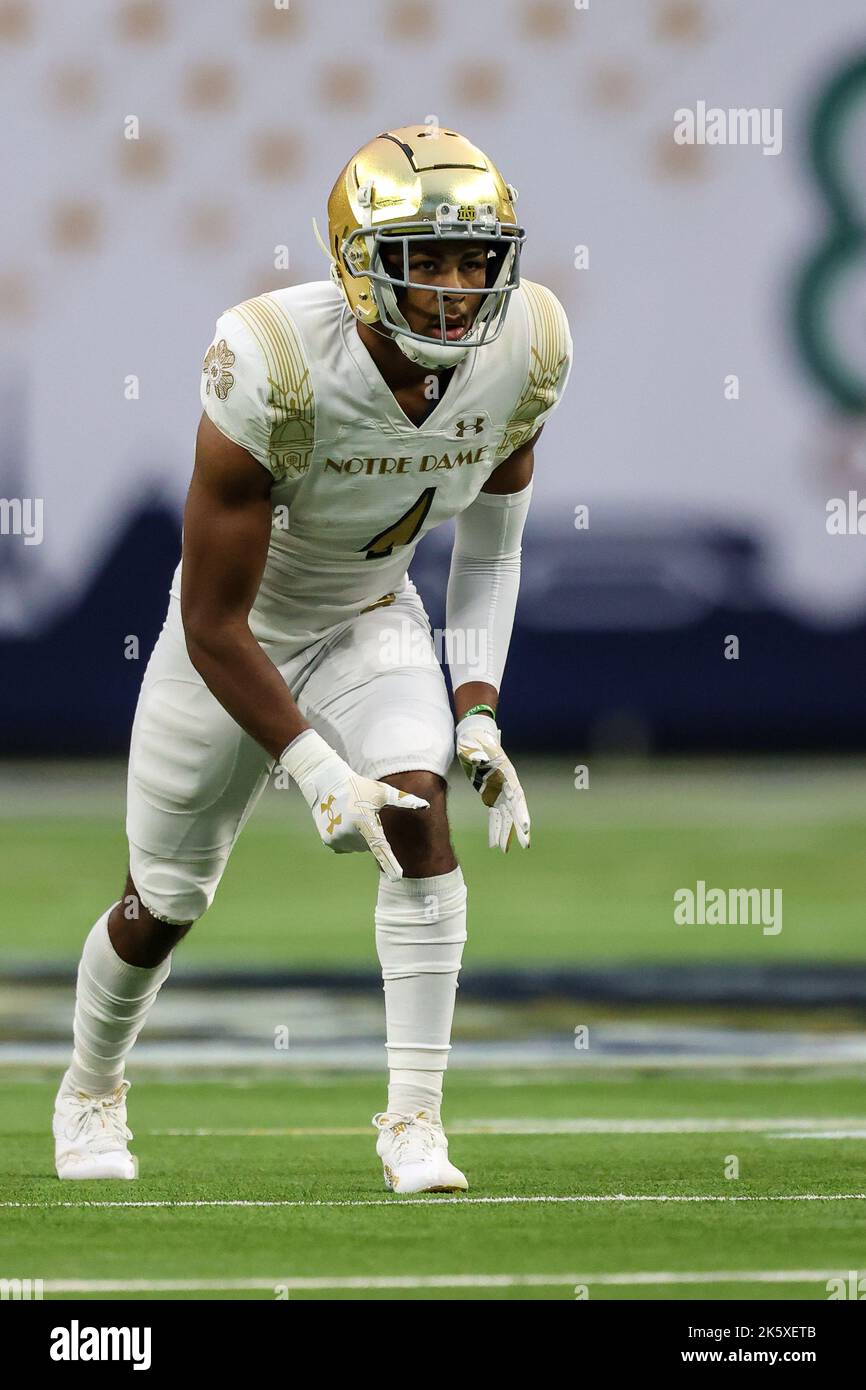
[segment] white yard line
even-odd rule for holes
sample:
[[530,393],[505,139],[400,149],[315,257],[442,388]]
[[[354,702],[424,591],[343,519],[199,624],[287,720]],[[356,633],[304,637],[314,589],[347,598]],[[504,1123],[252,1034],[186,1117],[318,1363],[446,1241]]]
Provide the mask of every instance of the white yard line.
[[38,1209],[42,1210],[116,1208],[174,1209],[189,1208],[345,1208],[409,1206],[429,1208],[449,1205],[586,1204],[634,1203],[774,1203],[866,1200],[866,1192],[768,1195],[599,1194],[595,1195],[514,1195],[483,1197],[445,1196],[425,1197],[420,1201],[398,1196],[374,1199],[222,1199],[161,1200],[0,1201],[0,1209]]
[[789,1132],[775,1133],[769,1137],[784,1140],[829,1140],[852,1139],[866,1140],[866,1127],[854,1129],[821,1130],[813,1131],[793,1130]]
[[[174,1128],[164,1129],[153,1129],[148,1132],[151,1137],[208,1137],[230,1138],[239,1137],[246,1138],[327,1137],[370,1136],[375,1132],[372,1125],[357,1127],[312,1127],[242,1128],[212,1129],[205,1128],[185,1129]],[[449,1127],[449,1133],[457,1132],[453,1127]]]
[[840,1276],[840,1270],[740,1270],[736,1271],[656,1271],[596,1274],[563,1273],[551,1274],[465,1274],[443,1275],[296,1277],[160,1280],[43,1280],[45,1293],[94,1293],[262,1291],[274,1292],[277,1288],[296,1291],[541,1287],[585,1285],[609,1286],[694,1285],[754,1283],[778,1284],[821,1283]]
[[[785,1131],[777,1137],[841,1137],[866,1138],[866,1119],[827,1117],[743,1118],[680,1117],[665,1120],[585,1118],[538,1119],[518,1118],[471,1119],[448,1124],[448,1134],[467,1136],[494,1135],[502,1136],[652,1134],[774,1133]],[[298,1127],[281,1127],[171,1128],[150,1130],[149,1135],[162,1137],[275,1138],[302,1137],[345,1137],[368,1136],[372,1131],[372,1126],[318,1126]]]

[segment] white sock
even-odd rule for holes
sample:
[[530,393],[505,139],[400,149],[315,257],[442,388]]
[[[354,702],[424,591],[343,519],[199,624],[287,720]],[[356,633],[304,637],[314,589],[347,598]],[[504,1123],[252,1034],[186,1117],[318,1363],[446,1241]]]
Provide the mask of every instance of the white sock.
[[125,1058],[131,1050],[162,985],[170,972],[171,956],[153,969],[126,964],[117,954],[108,935],[108,919],[113,908],[109,908],[92,928],[86,940],[78,972],[74,1021],[74,1049],[68,1075],[73,1086],[89,1095],[105,1095],[116,1089],[123,1077]]
[[424,878],[405,878],[393,883],[381,876],[375,916],[377,947],[383,973],[390,1078],[387,1110],[411,1113],[423,1108],[438,1122],[440,1115],[443,1075],[447,1065],[458,975],[466,936],[466,888],[460,866],[446,874]]
[[428,1112],[434,1122],[441,1122],[441,1108],[443,1093],[443,1072],[390,1068],[387,1109],[391,1112],[414,1114],[421,1110]]

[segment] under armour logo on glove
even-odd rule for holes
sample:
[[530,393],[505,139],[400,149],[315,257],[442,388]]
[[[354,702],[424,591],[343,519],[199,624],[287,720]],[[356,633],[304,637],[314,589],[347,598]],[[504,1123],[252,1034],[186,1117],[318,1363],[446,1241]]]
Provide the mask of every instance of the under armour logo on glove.
[[494,720],[483,713],[466,717],[458,723],[456,731],[456,749],[458,758],[472,784],[489,810],[488,846],[507,853],[515,834],[521,847],[527,848],[530,843],[530,819],[524,794],[514,767],[502,749],[499,731]]
[[[370,850],[387,878],[395,882],[402,877],[402,869],[386,838],[379,814],[384,806],[396,806],[408,810],[429,809],[429,801],[356,773],[313,729],[307,729],[284,750],[279,761],[295,780],[314,818],[322,843],[336,853]],[[320,816],[316,822],[316,806]]]
[[328,834],[333,834],[334,828],[342,823],[342,815],[333,813],[332,808],[335,802],[335,797],[331,794],[326,802],[322,802],[320,807],[321,811],[327,815],[328,821],[326,828]]

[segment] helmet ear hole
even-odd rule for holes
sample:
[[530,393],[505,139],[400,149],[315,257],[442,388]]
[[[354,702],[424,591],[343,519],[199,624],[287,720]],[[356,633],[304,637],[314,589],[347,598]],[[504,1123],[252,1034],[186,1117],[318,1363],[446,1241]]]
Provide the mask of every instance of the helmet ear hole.
[[388,247],[382,249],[380,257],[383,270],[390,280],[402,282],[402,253],[396,248]]
[[488,255],[485,268],[485,283],[488,288],[492,287],[496,282],[502,268],[508,248],[496,248]]

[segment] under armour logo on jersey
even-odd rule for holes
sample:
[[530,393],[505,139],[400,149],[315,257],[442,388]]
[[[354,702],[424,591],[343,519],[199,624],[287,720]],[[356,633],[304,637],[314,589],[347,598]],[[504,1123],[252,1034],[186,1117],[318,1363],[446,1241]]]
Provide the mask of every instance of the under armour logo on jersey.
[[484,415],[475,417],[474,422],[462,419],[456,423],[455,428],[457,437],[462,438],[470,431],[475,435],[479,434],[483,431],[486,417]]
[[320,809],[328,816],[327,832],[332,835],[335,827],[342,823],[342,814],[334,815],[332,808],[335,802],[335,797],[331,794],[325,802],[320,803]]

